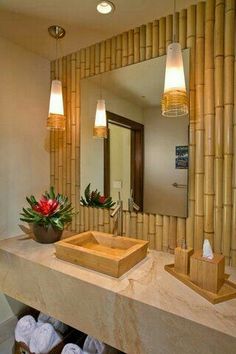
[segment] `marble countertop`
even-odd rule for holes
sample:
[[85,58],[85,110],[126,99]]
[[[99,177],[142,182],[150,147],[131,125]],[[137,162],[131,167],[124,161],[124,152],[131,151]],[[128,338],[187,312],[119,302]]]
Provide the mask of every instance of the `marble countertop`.
[[[42,245],[24,235],[0,241],[0,290],[10,296],[49,314],[80,330],[95,336],[113,346],[130,354],[159,353],[218,353],[231,354],[236,346],[236,299],[213,305],[173,277],[164,270],[164,265],[173,263],[173,255],[151,250],[146,258],[127,273],[118,279],[60,260],[55,257],[54,244]],[[236,269],[228,267],[226,271],[230,274],[230,280],[236,281]],[[205,351],[200,351],[201,346]]]

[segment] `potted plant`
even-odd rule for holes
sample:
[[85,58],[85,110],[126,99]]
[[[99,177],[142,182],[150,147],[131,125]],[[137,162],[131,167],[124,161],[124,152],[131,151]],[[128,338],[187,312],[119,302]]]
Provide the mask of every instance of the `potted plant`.
[[57,241],[61,238],[65,225],[72,221],[72,216],[74,215],[72,206],[67,197],[60,194],[55,194],[53,186],[51,187],[49,192],[45,192],[39,201],[36,200],[34,196],[26,197],[27,202],[29,203],[30,207],[26,208],[23,208],[23,212],[21,214],[20,220],[29,223],[33,224],[33,231],[36,241],[43,243],[52,243]]
[[106,197],[100,194],[101,193],[97,191],[97,189],[94,191],[90,191],[90,183],[89,183],[84,192],[84,197],[81,196],[80,203],[81,201],[81,205],[86,206],[88,206],[100,208],[110,208],[115,205],[115,202],[113,202],[111,197]]

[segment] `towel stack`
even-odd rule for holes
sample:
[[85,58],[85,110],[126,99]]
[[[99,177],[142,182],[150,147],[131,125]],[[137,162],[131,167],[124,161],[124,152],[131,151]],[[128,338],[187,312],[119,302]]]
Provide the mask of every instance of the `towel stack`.
[[78,345],[72,344],[68,344],[64,347],[62,353],[60,354],[111,354],[117,352],[115,353],[119,352],[113,348],[112,348],[96,339],[88,335],[84,343],[83,349],[81,349]]
[[57,345],[62,341],[62,334],[64,334],[68,327],[66,325],[52,317],[40,313],[38,318],[38,322],[31,316],[29,315],[22,317],[18,322],[15,329],[15,339],[17,342],[21,342],[28,346],[31,352],[37,354],[45,354],[49,352]]

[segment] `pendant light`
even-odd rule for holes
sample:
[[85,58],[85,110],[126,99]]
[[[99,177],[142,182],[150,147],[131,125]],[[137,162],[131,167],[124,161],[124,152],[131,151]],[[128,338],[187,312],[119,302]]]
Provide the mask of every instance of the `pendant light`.
[[[51,85],[50,99],[49,106],[49,110],[47,122],[47,128],[51,130],[65,131],[65,121],[63,101],[62,86],[62,82],[56,78],[55,80],[52,80]],[[64,37],[65,35],[65,30],[61,27],[57,25],[53,25],[48,28],[48,31],[51,36],[55,39],[56,39],[56,60],[57,58],[57,48],[58,40]]]
[[163,92],[161,103],[162,115],[168,117],[174,117],[183,116],[188,114],[188,100],[185,81],[183,62],[181,47],[180,43],[176,42],[175,29],[175,18],[176,14],[175,7],[175,0],[174,1],[174,5],[173,28],[173,43],[170,44],[167,49],[167,54],[165,75],[164,94]]
[[[102,76],[100,73],[100,99],[97,100],[97,104],[96,109],[95,119],[93,131],[93,137],[100,138],[107,138],[108,134],[107,122],[106,113],[105,101],[102,96]],[[103,14],[106,14],[102,12],[100,12]],[[106,3],[104,2],[103,2],[104,4]]]
[[94,137],[103,138],[107,138],[107,121],[106,114],[105,101],[104,99],[101,99],[97,100],[97,105],[96,109],[95,122],[93,131],[93,135]]

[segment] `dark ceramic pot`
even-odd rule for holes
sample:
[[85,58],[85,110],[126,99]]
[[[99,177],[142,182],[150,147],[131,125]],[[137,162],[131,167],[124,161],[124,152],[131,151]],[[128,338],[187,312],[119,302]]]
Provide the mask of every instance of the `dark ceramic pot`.
[[37,224],[33,224],[33,231],[35,238],[35,239],[37,242],[46,244],[53,243],[59,241],[61,237],[63,232],[62,230],[54,229],[51,225],[47,228],[44,227]]

